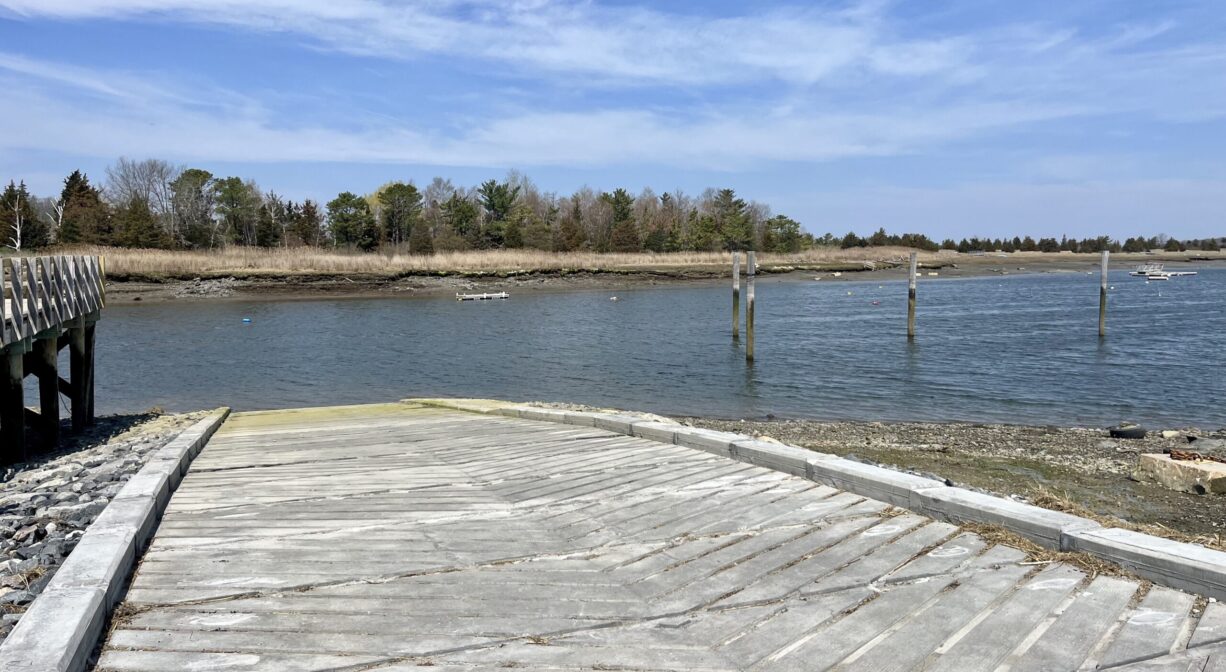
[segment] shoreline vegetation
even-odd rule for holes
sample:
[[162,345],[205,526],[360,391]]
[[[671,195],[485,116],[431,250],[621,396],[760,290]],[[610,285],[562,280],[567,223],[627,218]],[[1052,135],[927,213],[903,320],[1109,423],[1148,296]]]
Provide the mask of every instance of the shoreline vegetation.
[[[731,252],[626,253],[554,252],[521,249],[442,252],[427,256],[387,252],[373,253],[298,247],[266,249],[237,246],[208,251],[181,251],[79,246],[68,246],[59,252],[103,256],[110,300],[118,302],[221,298],[278,299],[323,297],[438,296],[467,291],[563,291],[572,289],[613,290],[683,283],[716,283],[730,278]],[[796,253],[758,253],[760,281],[835,281],[902,278],[911,248],[890,247],[817,247]],[[919,265],[926,280],[1039,273],[1094,272],[1099,268],[1099,254],[1022,252],[975,255],[953,252],[919,252]],[[1117,270],[1153,261],[1202,267],[1226,267],[1226,252],[1121,253],[1110,258]]]

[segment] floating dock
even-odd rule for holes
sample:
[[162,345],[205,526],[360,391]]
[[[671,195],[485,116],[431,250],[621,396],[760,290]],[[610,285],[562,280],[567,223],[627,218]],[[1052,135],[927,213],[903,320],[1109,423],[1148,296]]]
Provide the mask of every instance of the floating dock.
[[460,293],[455,294],[458,301],[481,301],[490,300],[509,299],[509,294],[506,292],[498,292],[496,293],[464,294]]

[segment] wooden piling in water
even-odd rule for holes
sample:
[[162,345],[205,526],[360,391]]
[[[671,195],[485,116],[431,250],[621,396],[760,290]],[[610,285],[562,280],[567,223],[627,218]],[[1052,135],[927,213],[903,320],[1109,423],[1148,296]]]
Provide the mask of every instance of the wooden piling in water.
[[1099,337],[1102,338],[1106,336],[1106,332],[1108,284],[1109,251],[1103,250],[1101,255],[1100,296],[1099,319]]
[[754,361],[754,306],[755,298],[754,285],[756,269],[755,252],[749,250],[747,257],[746,305],[746,358],[748,362]]
[[917,252],[910,252],[908,296],[908,308],[907,329],[908,339],[914,339],[916,334],[916,305],[917,283],[917,272],[918,268],[917,259]]
[[732,254],[732,335],[733,341],[739,341],[740,309],[740,252],[735,250]]

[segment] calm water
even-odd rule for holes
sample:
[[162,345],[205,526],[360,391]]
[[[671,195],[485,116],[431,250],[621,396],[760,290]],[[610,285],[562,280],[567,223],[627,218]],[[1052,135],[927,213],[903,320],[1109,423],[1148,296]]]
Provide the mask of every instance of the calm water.
[[138,411],[156,405],[180,411],[222,405],[251,409],[386,401],[412,396],[469,396],[566,401],[679,414],[898,420],[956,420],[1021,423],[1102,425],[1128,419],[1160,425],[1226,426],[1226,269],[1158,284],[1113,272],[1109,339],[1097,339],[1097,275],[1063,274],[920,282],[917,342],[905,339],[906,284],[898,282],[758,282],[757,362],[750,368],[729,336],[730,291],[722,287],[672,287],[617,292],[621,301],[609,301],[610,292],[519,294],[506,302],[459,303],[449,298],[192,303],[111,307],[98,327],[98,412]]

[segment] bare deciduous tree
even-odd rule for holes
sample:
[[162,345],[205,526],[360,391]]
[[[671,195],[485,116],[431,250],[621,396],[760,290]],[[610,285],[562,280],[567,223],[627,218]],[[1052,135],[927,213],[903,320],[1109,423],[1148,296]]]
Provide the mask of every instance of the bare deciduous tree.
[[182,171],[182,168],[160,159],[147,159],[139,161],[121,157],[116,163],[106,169],[107,178],[106,193],[113,204],[124,206],[138,199],[146,201],[151,211],[173,241],[181,241],[174,215],[174,195],[171,185]]
[[14,235],[9,239],[11,247],[19,252],[22,248],[22,237],[24,226],[23,208],[21,206],[21,192],[17,192],[17,197],[15,198],[12,206],[14,217],[11,225]]

